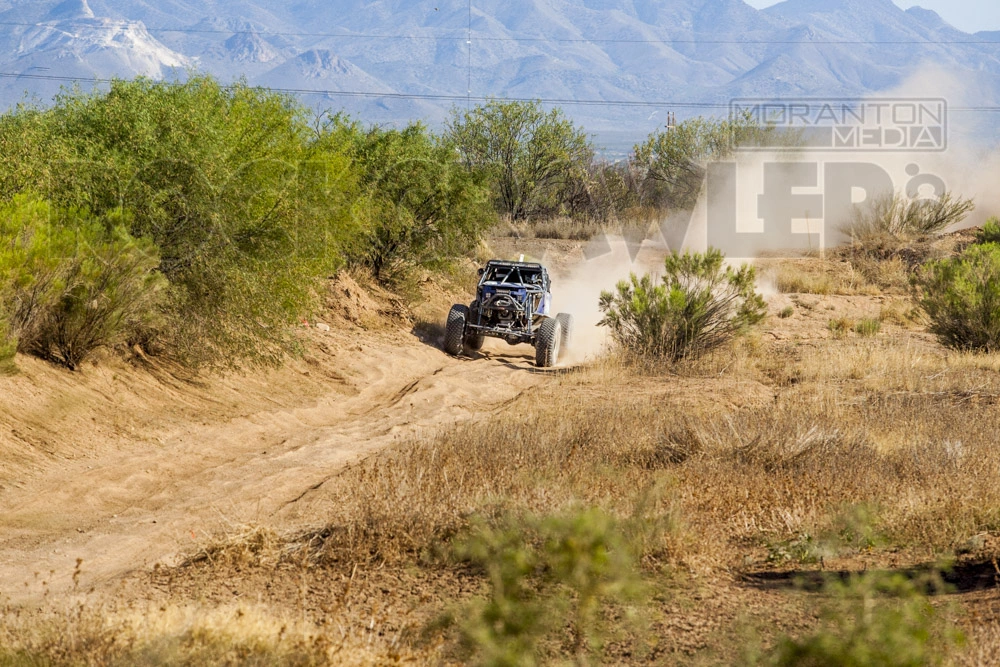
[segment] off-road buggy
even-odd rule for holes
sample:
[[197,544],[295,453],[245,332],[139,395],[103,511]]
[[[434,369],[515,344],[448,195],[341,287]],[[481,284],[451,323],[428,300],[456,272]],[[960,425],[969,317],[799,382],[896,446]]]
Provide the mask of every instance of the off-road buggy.
[[479,272],[479,281],[475,300],[468,306],[457,304],[451,308],[447,321],[444,348],[447,353],[457,356],[465,350],[477,351],[481,349],[487,336],[503,339],[511,345],[529,343],[535,347],[536,364],[541,367],[553,366],[557,362],[560,351],[568,349],[572,341],[573,319],[570,314],[560,313],[554,317],[550,316],[551,301],[550,280],[546,269],[540,264],[534,263],[491,260]]

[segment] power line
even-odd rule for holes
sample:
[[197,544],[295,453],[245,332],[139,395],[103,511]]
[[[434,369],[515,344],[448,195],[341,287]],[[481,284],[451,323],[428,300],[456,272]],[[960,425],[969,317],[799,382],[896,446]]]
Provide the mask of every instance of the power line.
[[[399,93],[364,91],[348,91],[321,89],[267,88],[274,92],[299,95],[317,95],[335,97],[352,97],[444,101],[462,101],[470,99],[477,102],[493,100],[530,102],[535,101],[547,104],[606,106],[661,107],[667,102],[650,102],[630,100],[592,100],[525,98],[420,93]],[[109,78],[88,78],[53,75],[0,72],[0,78],[25,79],[71,83],[85,83],[102,84],[113,83],[117,79]],[[697,108],[729,108],[729,105],[712,103],[681,103],[669,102],[670,106]]]
[[[852,40],[812,39],[808,40],[742,39],[665,39],[580,38],[530,37],[498,37],[480,36],[477,40],[485,42],[546,43],[647,44],[669,45],[674,44],[717,45],[808,45],[812,44],[833,45],[994,45],[1000,47],[1000,40],[972,39],[964,40]],[[153,33],[244,35],[296,37],[430,41],[458,41],[468,39],[468,35],[446,35],[392,34],[342,32],[336,33],[246,30],[230,30],[170,27],[146,27],[146,31]],[[75,20],[64,20],[57,23],[40,23],[0,21],[0,26],[17,27],[36,27],[56,30],[65,24],[89,27],[101,27]]]
[[[480,96],[424,93],[396,93],[365,91],[348,91],[321,89],[266,88],[274,92],[295,95],[317,95],[331,97],[343,97],[461,102],[468,100],[479,102],[499,101],[506,102],[538,102],[543,104],[569,106],[602,106],[656,108],[668,107],[677,108],[730,110],[733,106],[728,103],[695,102],[619,100],[527,97]],[[79,83],[106,84],[122,80],[111,78],[87,78],[52,75],[0,72],[0,78],[42,80],[69,83]],[[1000,112],[1000,106],[972,106],[948,107],[949,112]],[[180,81],[171,85],[183,85]]]
[[467,93],[468,99],[467,106],[471,109],[472,85],[472,15],[473,11],[472,0],[469,0],[468,5],[468,31],[467,36],[468,64],[468,72]]

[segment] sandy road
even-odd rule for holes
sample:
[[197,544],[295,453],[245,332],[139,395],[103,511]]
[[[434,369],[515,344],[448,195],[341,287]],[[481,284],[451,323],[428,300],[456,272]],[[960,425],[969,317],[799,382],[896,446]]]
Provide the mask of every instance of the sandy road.
[[[341,381],[300,406],[281,406],[226,420],[199,423],[196,410],[158,438],[137,438],[126,447],[111,444],[91,448],[86,456],[54,461],[19,485],[0,489],[0,596],[8,601],[21,602],[108,586],[124,574],[159,563],[170,564],[215,534],[247,525],[265,525],[282,531],[318,521],[311,511],[308,495],[351,461],[394,442],[438,430],[452,423],[490,413],[546,377],[533,366],[532,348],[490,341],[478,359],[455,359],[401,331],[395,335],[367,341],[363,353],[347,338],[332,343],[341,352],[324,361]],[[83,563],[75,576],[78,558]]]

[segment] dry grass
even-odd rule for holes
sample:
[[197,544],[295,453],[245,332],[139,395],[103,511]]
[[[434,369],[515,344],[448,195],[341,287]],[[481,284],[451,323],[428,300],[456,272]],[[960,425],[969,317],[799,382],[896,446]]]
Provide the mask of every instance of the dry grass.
[[1000,653],[1000,622],[994,622],[977,627],[972,633],[970,638],[970,648],[958,663],[970,667],[991,667],[997,663],[997,657]]
[[878,288],[872,284],[849,264],[821,261],[814,259],[766,259],[758,260],[762,275],[772,278],[776,291],[787,294],[848,295],[872,295],[878,293]]
[[911,300],[894,299],[881,305],[878,318],[881,322],[903,327],[921,327],[927,324],[928,320],[922,309]]
[[596,220],[592,219],[577,219],[561,216],[529,221],[502,221],[493,232],[495,237],[516,237],[522,239],[547,239],[585,241],[602,234],[621,235],[640,241],[648,237],[653,226],[658,224],[662,218],[661,214],[654,210],[637,209],[628,211],[617,219]]
[[0,627],[0,665],[93,665],[130,667],[148,665],[276,665],[292,667],[323,665],[383,665],[434,661],[435,650],[426,650],[419,655],[391,640],[374,642],[362,634],[341,632],[278,614],[261,605],[237,604],[207,607],[195,605],[158,605],[145,608],[132,608],[110,605],[81,603],[68,609],[49,609],[27,613],[14,609],[4,609],[4,622]]
[[[592,506],[643,527],[626,536],[652,589],[648,634],[628,634],[604,647],[604,662],[732,663],[740,657],[741,627],[753,626],[765,648],[781,633],[801,634],[815,627],[814,600],[793,589],[754,589],[738,577],[825,569],[898,571],[960,555],[987,564],[1000,553],[1000,459],[995,455],[1000,399],[1000,356],[950,353],[918,329],[919,316],[906,301],[881,300],[880,335],[850,334],[858,313],[839,313],[844,336],[829,338],[827,309],[796,308],[795,317],[773,319],[770,327],[814,327],[809,337],[793,340],[763,332],[694,362],[638,367],[608,357],[584,369],[562,372],[499,412],[374,455],[325,484],[326,526],[284,537],[263,528],[232,536],[195,554],[184,567],[156,574],[166,609],[191,620],[166,626],[158,606],[129,617],[106,615],[114,632],[81,616],[64,636],[43,633],[47,623],[7,624],[1,647],[40,656],[80,655],[85,649],[121,662],[162,646],[195,651],[188,664],[226,664],[225,645],[245,648],[244,664],[390,663],[408,658],[424,664],[463,660],[454,631],[434,623],[440,614],[485,591],[486,576],[454,558],[451,546],[476,518],[500,525]],[[993,612],[966,616],[970,645],[956,661],[989,665],[1000,638]],[[221,602],[237,595],[260,595],[268,610],[251,612],[253,630],[215,631],[214,618],[233,623],[234,608]],[[573,641],[569,633],[544,647],[546,659],[562,657]],[[824,263],[812,275],[845,275],[843,263]],[[286,616],[300,623],[274,635]],[[189,612],[201,600],[214,612]]]
[[875,233],[857,237],[852,243],[836,249],[831,253],[832,257],[844,261],[857,276],[873,290],[889,294],[908,294],[911,290],[912,277],[921,265],[929,261],[952,256],[959,253],[973,241],[974,237],[968,229],[941,236],[899,236],[883,233]]
[[827,275],[808,275],[784,269],[775,278],[775,285],[778,291],[784,293],[795,293],[828,295],[834,292],[834,281]]
[[[726,578],[732,571],[756,571],[780,565],[809,569],[822,556],[827,567],[889,567],[935,561],[966,549],[973,536],[1000,531],[1000,461],[994,456],[997,421],[994,407],[1000,400],[1000,358],[946,353],[914,333],[895,337],[853,338],[789,350],[752,340],[700,362],[672,368],[673,375],[663,375],[663,368],[638,369],[611,360],[568,374],[505,409],[502,429],[497,426],[500,415],[377,455],[347,471],[329,490],[330,524],[320,531],[291,537],[266,558],[240,556],[239,562],[268,569],[268,558],[311,571],[344,571],[350,567],[440,569],[454,568],[447,545],[477,516],[492,520],[553,514],[574,507],[596,506],[620,517],[644,516],[653,528],[631,538],[647,576]],[[228,546],[242,554],[254,551],[245,539]],[[225,550],[214,550],[213,560],[224,559]]]
[[567,217],[553,217],[548,219],[529,221],[507,221],[500,223],[494,232],[495,236],[513,236],[519,238],[578,240],[585,241],[600,233],[610,231],[608,223],[590,220],[577,220]]

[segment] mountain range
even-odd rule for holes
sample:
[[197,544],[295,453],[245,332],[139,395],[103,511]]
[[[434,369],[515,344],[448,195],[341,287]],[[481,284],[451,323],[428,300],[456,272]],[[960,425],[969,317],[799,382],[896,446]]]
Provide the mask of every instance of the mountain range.
[[[917,7],[904,11],[888,0],[788,0],[760,11],[739,0],[299,0],[266,3],[259,0],[64,0],[0,0],[0,105],[7,107],[27,96],[45,101],[73,79],[85,86],[110,76],[184,77],[192,70],[296,92],[306,104],[317,109],[344,109],[367,122],[392,123],[420,119],[437,125],[452,107],[490,96],[554,100],[589,130],[609,136],[643,136],[661,124],[670,110],[680,118],[697,113],[723,114],[732,98],[856,97],[900,92],[913,96],[947,97],[955,107],[986,107],[1000,104],[1000,32],[965,33],[947,24],[936,13]],[[981,122],[996,122],[986,113]]]

